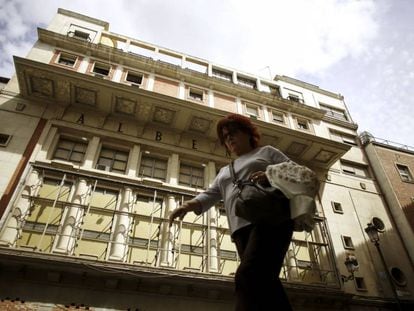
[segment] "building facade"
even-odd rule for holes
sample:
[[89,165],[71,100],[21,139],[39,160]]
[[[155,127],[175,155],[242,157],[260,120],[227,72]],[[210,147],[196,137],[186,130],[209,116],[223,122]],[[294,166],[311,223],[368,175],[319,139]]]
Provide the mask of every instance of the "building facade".
[[414,240],[414,164],[414,147],[409,146],[373,137],[369,132],[363,132],[360,136],[360,140],[383,194],[396,225],[397,230],[399,231],[403,241],[407,241],[406,246],[412,262],[414,262],[414,244],[409,242]]
[[[10,307],[25,303],[28,307],[49,309],[69,307],[99,310],[185,310],[192,308],[203,310],[233,310],[233,278],[239,259],[230,237],[224,209],[219,203],[201,216],[189,215],[169,228],[167,215],[182,202],[207,188],[221,168],[231,160],[216,138],[215,129],[218,120],[230,112],[250,116],[262,134],[262,144],[274,145],[294,160],[316,170],[322,185],[317,200],[316,227],[311,233],[295,232],[280,277],[296,310],[388,310],[414,302],[414,277],[413,262],[399,232],[357,137],[357,126],[351,118],[342,96],[282,75],[270,80],[152,44],[110,32],[109,23],[60,8],[47,29],[38,28],[38,40],[26,58],[14,57],[16,73],[0,93],[0,196],[0,260],[2,277],[0,281],[1,305]],[[382,221],[385,231],[380,235],[385,266],[364,230],[373,219]],[[386,271],[396,267],[406,282],[388,278]]]

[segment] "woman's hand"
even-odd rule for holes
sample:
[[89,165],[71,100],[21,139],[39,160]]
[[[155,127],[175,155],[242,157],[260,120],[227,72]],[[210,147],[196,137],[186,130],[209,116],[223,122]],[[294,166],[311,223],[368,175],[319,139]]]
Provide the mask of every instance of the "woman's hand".
[[179,207],[173,210],[169,216],[169,226],[171,227],[173,223],[175,218],[179,217],[180,220],[184,220],[183,219],[187,213],[192,211],[195,212],[201,212],[201,204],[196,200],[189,200],[191,201],[186,201]]
[[249,176],[249,180],[256,183],[261,185],[262,186],[266,187],[270,186],[270,184],[268,179],[264,171],[258,171],[253,173]]

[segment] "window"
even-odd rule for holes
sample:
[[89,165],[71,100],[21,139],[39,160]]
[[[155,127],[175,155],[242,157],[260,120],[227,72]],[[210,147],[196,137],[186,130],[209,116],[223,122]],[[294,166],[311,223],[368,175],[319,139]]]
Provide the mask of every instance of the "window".
[[366,285],[364,279],[365,278],[359,277],[355,277],[355,283],[356,289],[361,291],[365,291],[367,290]]
[[237,78],[238,84],[244,87],[249,87],[247,88],[255,89],[256,87],[256,81],[252,79],[247,78],[239,76]]
[[365,166],[349,162],[341,161],[341,166],[342,172],[346,174],[353,175],[361,177],[369,177],[368,168]]
[[203,101],[203,91],[194,89],[192,88],[189,89],[189,94],[188,96],[189,98],[194,100]]
[[131,84],[141,85],[143,79],[143,75],[141,74],[134,73],[127,71],[126,81],[133,83]]
[[107,147],[102,147],[98,160],[96,167],[97,169],[102,170],[113,172],[121,173],[125,173],[127,163],[129,154],[129,152],[121,151],[116,149],[112,149]]
[[344,248],[347,249],[354,249],[354,247],[351,237],[347,236],[342,236],[342,240]]
[[310,130],[310,128],[309,121],[305,119],[301,118],[296,118],[296,120],[297,128],[301,130],[306,130],[306,131]]
[[180,166],[179,181],[180,184],[195,188],[204,188],[204,168],[202,167],[198,167],[182,163]]
[[402,180],[402,181],[407,182],[413,182],[413,178],[411,173],[408,167],[404,165],[398,164],[396,165],[399,173]]
[[274,111],[272,111],[272,118],[273,122],[277,123],[281,123],[284,124],[285,122],[284,114],[280,112]]
[[6,147],[10,141],[11,137],[11,135],[7,135],[7,134],[0,133],[0,147]]
[[392,267],[390,271],[391,276],[393,280],[398,286],[402,286],[403,287],[407,285],[407,278],[402,270],[396,267]]
[[331,130],[330,133],[332,139],[337,141],[346,143],[352,145],[357,145],[357,142],[356,137],[349,134],[343,133],[337,131]]
[[288,97],[286,97],[290,100],[295,102],[302,103],[304,102],[302,98],[299,96],[298,95],[289,93]]
[[80,164],[83,160],[87,147],[87,143],[80,141],[73,140],[66,138],[61,138],[58,142],[55,152],[52,159],[57,159],[76,163]]
[[326,111],[326,116],[345,121],[349,121],[347,116],[346,111],[341,109],[332,107],[321,103],[319,103],[321,109],[322,109]]
[[268,93],[269,93],[276,96],[281,97],[280,92],[279,86],[262,83],[261,85],[262,87],[262,91]]
[[147,177],[157,179],[164,181],[166,180],[167,166],[167,160],[155,157],[147,156],[143,156],[142,155],[140,168],[139,173],[140,171],[140,176],[145,177]]
[[95,62],[92,72],[96,74],[94,75],[97,76],[104,77],[109,75],[110,70],[110,66],[103,64]]
[[217,78],[231,82],[232,80],[232,73],[228,72],[213,68],[212,71],[212,76]]
[[343,210],[341,204],[342,203],[332,201],[332,203],[331,201],[332,207],[334,212],[337,213],[343,214]]
[[259,117],[258,108],[257,106],[251,105],[246,104],[246,114],[255,119],[257,119]]
[[90,38],[89,33],[78,30],[74,30],[73,34],[73,38],[74,37],[78,39],[90,41]]
[[58,64],[59,64],[70,67],[74,67],[76,62],[78,58],[77,56],[66,53],[61,52],[59,55],[58,62],[57,60]]
[[93,41],[96,36],[97,32],[97,31],[78,25],[74,24],[70,24],[67,35],[74,38],[81,40],[90,42]]

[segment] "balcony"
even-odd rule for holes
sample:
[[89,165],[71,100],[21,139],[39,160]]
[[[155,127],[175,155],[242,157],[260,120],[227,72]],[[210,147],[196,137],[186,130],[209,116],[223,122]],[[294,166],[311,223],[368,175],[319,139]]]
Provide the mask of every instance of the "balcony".
[[[228,112],[197,104],[188,101],[142,89],[81,73],[19,57],[14,57],[15,65],[21,94],[24,98],[42,103],[47,102],[52,106],[59,107],[67,113],[74,113],[83,114],[85,119],[92,120],[89,124],[99,128],[99,123],[98,119],[115,118],[120,122],[132,122],[136,129],[137,137],[148,137],[150,132],[161,131],[170,133],[171,139],[163,143],[173,146],[184,146],[183,140],[197,140],[201,146],[201,141],[208,141],[209,148],[200,151],[211,155],[222,162],[226,152],[217,141],[215,129],[218,120],[228,113]],[[350,149],[349,145],[317,136],[310,132],[301,131],[258,120],[252,120],[260,128],[263,138],[261,143],[275,146],[297,161],[315,167],[327,169]],[[323,112],[318,109],[304,106],[305,110],[317,120],[322,118]],[[75,125],[77,120],[72,120]],[[64,120],[69,118],[62,116]]]

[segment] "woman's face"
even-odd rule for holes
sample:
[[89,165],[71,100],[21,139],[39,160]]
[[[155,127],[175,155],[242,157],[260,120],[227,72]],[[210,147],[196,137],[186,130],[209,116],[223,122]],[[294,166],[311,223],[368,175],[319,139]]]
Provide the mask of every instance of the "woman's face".
[[223,136],[225,144],[230,153],[233,153],[239,156],[249,152],[253,149],[250,143],[250,135],[247,133],[237,128],[230,128],[224,127],[222,131]]

